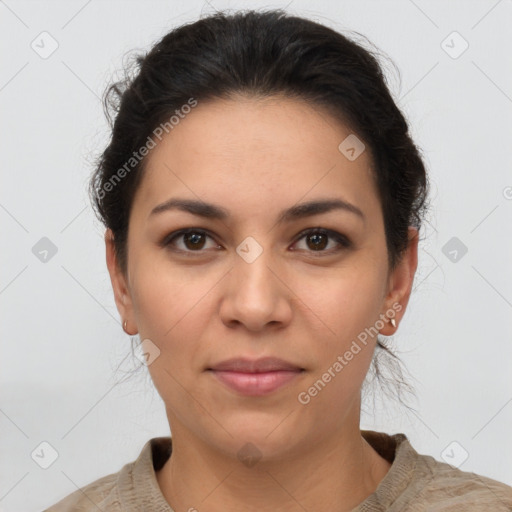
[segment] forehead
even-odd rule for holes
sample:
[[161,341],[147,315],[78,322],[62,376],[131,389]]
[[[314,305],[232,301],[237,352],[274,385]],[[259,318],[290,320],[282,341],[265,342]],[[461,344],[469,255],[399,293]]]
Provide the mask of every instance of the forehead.
[[191,112],[180,119],[147,156],[145,175],[137,192],[132,209],[147,218],[153,207],[175,195],[241,207],[245,205],[247,213],[253,215],[251,207],[270,208],[274,205],[287,205],[318,196],[336,196],[370,210],[372,202],[378,202],[371,169],[371,158],[368,150],[364,150],[355,160],[350,160],[339,146],[349,137],[354,137],[349,128],[327,113],[303,101],[277,97],[261,99],[241,98],[227,100],[216,100],[198,104]]

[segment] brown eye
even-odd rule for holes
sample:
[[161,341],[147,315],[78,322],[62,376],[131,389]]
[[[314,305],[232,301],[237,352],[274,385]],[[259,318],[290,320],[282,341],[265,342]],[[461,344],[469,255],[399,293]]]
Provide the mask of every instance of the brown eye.
[[199,249],[203,248],[205,241],[205,235],[201,233],[197,232],[190,232],[183,235],[184,244],[187,248],[192,250]]
[[[203,253],[208,247],[206,246],[208,238],[213,241],[213,238],[203,230],[193,229],[188,229],[175,232],[168,236],[161,242],[161,246],[169,248],[169,249],[184,253]],[[212,243],[210,248],[218,248],[218,244]]]
[[[338,232],[321,228],[314,228],[303,231],[299,236],[297,243],[301,242],[304,239],[306,247],[304,250],[311,253],[319,253],[318,256],[327,255],[337,252],[341,250],[350,248],[352,244],[348,238]],[[334,246],[325,250],[331,241],[334,241]]]
[[327,246],[328,242],[328,236],[323,233],[314,233],[306,235],[306,239],[308,244],[308,247],[314,250],[323,250]]

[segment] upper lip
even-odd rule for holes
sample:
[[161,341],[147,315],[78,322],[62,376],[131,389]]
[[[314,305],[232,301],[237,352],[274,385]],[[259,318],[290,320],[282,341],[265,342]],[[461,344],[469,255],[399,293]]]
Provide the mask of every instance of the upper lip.
[[208,370],[241,372],[246,373],[259,373],[275,371],[299,371],[304,369],[292,363],[273,357],[265,357],[260,359],[238,358],[233,358],[219,363],[208,368]]

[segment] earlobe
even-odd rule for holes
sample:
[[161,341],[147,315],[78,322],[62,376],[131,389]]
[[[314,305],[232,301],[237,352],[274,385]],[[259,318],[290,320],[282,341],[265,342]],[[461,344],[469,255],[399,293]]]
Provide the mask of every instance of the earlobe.
[[381,315],[381,319],[383,316],[387,319],[385,325],[379,330],[379,334],[386,336],[390,336],[396,332],[397,327],[398,323],[394,315],[392,318],[389,313],[392,312],[395,314],[395,310],[391,308],[388,308],[385,313]]

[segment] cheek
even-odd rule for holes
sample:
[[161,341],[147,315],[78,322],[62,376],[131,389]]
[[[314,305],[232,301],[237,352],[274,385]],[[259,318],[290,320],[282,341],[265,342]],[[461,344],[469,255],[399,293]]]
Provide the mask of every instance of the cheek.
[[[381,303],[379,299],[382,282],[382,278],[377,267],[358,267],[353,266],[322,280],[307,280],[303,285],[302,296],[308,296],[307,305],[313,313],[309,314],[310,322],[320,326],[315,336],[314,346],[309,345],[309,352],[314,361],[315,370],[302,390],[311,401],[308,415],[316,411],[321,414],[322,408],[330,408],[339,412],[349,410],[351,401],[357,398],[362,384],[369,368],[377,339],[375,330],[371,329],[379,317]],[[335,422],[340,420],[340,414],[335,414],[331,420]]]
[[[378,292],[381,285],[377,274],[370,271],[348,275],[344,278],[326,280],[322,285],[310,283],[308,307],[315,313],[311,315],[311,320],[318,324],[317,315],[321,320],[322,330],[317,335],[313,346],[309,345],[310,353],[315,357],[315,370],[300,391],[302,394],[296,397],[298,402],[305,406],[304,412],[312,417],[323,417],[324,427],[337,425],[342,422],[347,411],[351,411],[354,401],[359,398],[361,386],[369,369],[377,339],[375,333],[371,328],[378,319],[381,305]],[[325,418],[325,410],[329,410],[333,413]]]
[[194,331],[201,332],[201,321],[206,322],[207,316],[201,313],[208,304],[208,293],[211,289],[215,281],[212,276],[199,276],[188,271],[184,271],[170,265],[153,263],[144,267],[136,276],[137,285],[133,292],[133,301],[137,323],[141,337],[153,339],[159,345],[166,346],[182,339],[185,331],[193,339]]
[[310,310],[311,321],[319,324],[327,335],[326,339],[328,345],[335,344],[340,350],[348,342],[359,335],[364,329],[373,325],[380,312],[381,300],[382,279],[376,268],[361,268],[347,267],[336,273],[331,273],[322,278],[309,279],[303,278],[297,282],[296,294],[304,303],[304,307]]
[[148,339],[159,349],[159,357],[148,367],[157,388],[166,395],[170,393],[178,400],[181,386],[191,390],[194,386],[194,377],[204,369],[205,355],[211,347],[208,341],[211,337],[212,321],[215,321],[216,306],[215,288],[225,271],[202,269],[198,266],[184,270],[165,262],[158,264],[154,263],[139,266],[139,272],[135,274],[133,298],[136,320],[141,341]]
[[133,300],[137,324],[141,341],[148,339],[159,349],[158,357],[147,367],[156,389],[165,402],[176,414],[191,407],[190,397],[184,390],[194,390],[196,376],[202,369],[201,365],[204,360],[204,347],[201,342],[208,330],[208,322],[212,315],[211,310],[213,306],[211,302],[212,295],[208,294],[217,279],[204,279],[197,277],[191,278],[190,273],[177,270],[168,266],[154,265],[137,274],[137,286],[133,294]]

